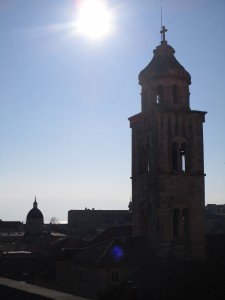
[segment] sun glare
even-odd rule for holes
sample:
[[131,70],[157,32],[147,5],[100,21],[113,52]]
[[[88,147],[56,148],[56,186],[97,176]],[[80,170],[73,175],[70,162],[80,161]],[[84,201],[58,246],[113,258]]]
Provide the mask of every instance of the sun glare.
[[78,33],[88,36],[88,37],[97,39],[102,38],[111,33],[112,27],[111,20],[112,22],[112,16],[110,11],[106,4],[106,1],[102,0],[83,0],[79,2],[78,13],[78,18],[76,24],[76,28]]

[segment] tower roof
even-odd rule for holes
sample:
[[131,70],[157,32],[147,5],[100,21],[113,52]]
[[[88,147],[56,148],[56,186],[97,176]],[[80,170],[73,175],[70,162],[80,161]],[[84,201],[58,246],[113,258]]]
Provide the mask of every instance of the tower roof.
[[160,32],[162,35],[162,40],[160,45],[156,47],[153,51],[154,55],[150,63],[140,72],[139,77],[139,81],[140,85],[147,83],[151,80],[163,78],[172,78],[184,80],[189,84],[191,84],[191,77],[189,73],[185,69],[177,60],[174,55],[175,51],[167,42],[165,39],[165,33],[167,30],[163,25]]
[[37,205],[36,197],[35,196],[35,200],[33,204],[33,208],[29,211],[27,215],[27,219],[43,219],[43,215],[42,213],[37,207],[38,203]]

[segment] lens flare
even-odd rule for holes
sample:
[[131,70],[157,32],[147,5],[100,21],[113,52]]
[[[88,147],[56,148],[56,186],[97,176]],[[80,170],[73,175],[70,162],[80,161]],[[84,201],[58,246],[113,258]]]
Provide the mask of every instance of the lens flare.
[[79,3],[78,10],[78,18],[76,24],[76,29],[79,34],[85,35],[91,38],[103,38],[111,32],[112,28],[112,16],[111,12],[107,6],[106,1],[100,0],[84,0]]
[[124,252],[121,246],[116,245],[116,246],[113,247],[111,253],[114,260],[118,262],[119,261],[124,257]]

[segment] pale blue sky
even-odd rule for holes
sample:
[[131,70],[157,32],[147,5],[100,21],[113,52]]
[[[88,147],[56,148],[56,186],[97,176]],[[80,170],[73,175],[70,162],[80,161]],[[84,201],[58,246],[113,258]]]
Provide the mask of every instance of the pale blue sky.
[[168,29],[166,40],[176,51],[176,57],[191,75],[192,79],[191,92],[191,109],[207,111],[204,133],[206,188],[206,203],[225,203],[225,24],[225,0],[160,0],[106,0],[114,15],[114,33],[101,41],[94,41],[75,34],[69,24],[76,19],[76,0],[0,0],[0,194],[0,219],[25,221],[26,215],[33,203],[36,194],[39,207],[42,211],[46,222],[54,215],[60,220],[67,220],[67,210],[88,208],[105,209],[127,209],[131,194],[131,134],[127,118],[140,112],[140,87],[138,83],[138,73],[151,61],[153,49],[160,43],[160,7],[163,6],[163,23]]

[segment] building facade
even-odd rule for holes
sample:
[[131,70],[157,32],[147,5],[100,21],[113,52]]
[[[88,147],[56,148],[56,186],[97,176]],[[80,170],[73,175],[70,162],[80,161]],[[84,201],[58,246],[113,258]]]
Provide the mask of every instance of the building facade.
[[203,258],[205,254],[204,233],[204,175],[203,140],[203,126],[206,112],[202,111],[191,110],[189,100],[190,92],[191,76],[174,56],[175,50],[166,42],[165,35],[167,31],[163,25],[161,32],[161,44],[155,48],[152,60],[139,74],[139,83],[141,87],[141,112],[129,118],[132,131],[132,195],[133,227],[134,235],[145,235],[157,253],[162,256],[172,255],[176,257]]
[[68,225],[70,234],[83,237],[92,237],[106,229],[111,226],[128,224],[130,222],[128,210],[98,210],[85,208],[85,210],[70,210],[68,213]]

